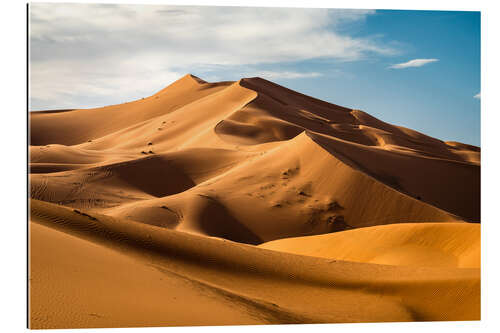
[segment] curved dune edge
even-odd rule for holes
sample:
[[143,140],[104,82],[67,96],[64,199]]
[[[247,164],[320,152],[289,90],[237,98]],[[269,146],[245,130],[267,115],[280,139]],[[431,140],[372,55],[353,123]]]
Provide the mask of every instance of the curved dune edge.
[[[31,199],[31,222],[44,228],[33,227],[30,242],[33,257],[30,268],[31,291],[38,290],[38,294],[31,294],[31,309],[40,311],[42,304],[48,306],[42,311],[50,320],[32,320],[32,327],[62,327],[75,324],[80,327],[139,326],[143,325],[154,326],[167,324],[157,317],[159,309],[137,316],[133,315],[125,322],[101,320],[107,318],[123,297],[131,297],[145,287],[120,289],[119,298],[113,288],[108,289],[107,285],[115,283],[114,265],[105,264],[110,260],[135,260],[139,272],[117,286],[123,285],[139,277],[146,281],[148,277],[158,276],[151,267],[167,274],[169,280],[191,280],[209,290],[209,300],[202,296],[202,302],[215,302],[213,309],[226,311],[224,300],[236,301],[235,311],[243,311],[234,319],[242,324],[258,321],[262,323],[407,321],[418,320],[479,320],[480,288],[479,269],[407,267],[336,261],[271,251],[220,239],[202,237],[96,214],[90,214]],[[94,263],[71,261],[67,256],[83,256],[90,246],[100,259]],[[60,290],[54,284],[63,279],[73,266],[71,281],[78,281],[77,287],[69,286]],[[66,290],[84,299],[62,303],[48,301],[61,296]],[[53,243],[53,238],[64,238],[65,243],[74,248],[69,252]],[[92,299],[99,292],[107,301],[99,306],[85,300]],[[179,320],[167,325],[189,325],[194,323],[179,316]],[[47,269],[45,262],[53,260],[60,262],[55,270]],[[198,287],[183,286],[190,298]],[[86,305],[84,320],[77,306]],[[36,250],[51,248],[49,254],[44,255]],[[127,309],[139,311],[133,304],[127,303]],[[96,268],[103,274],[89,274]],[[38,318],[36,313],[32,311],[32,318]],[[50,290],[45,295],[41,290]],[[199,305],[210,313],[209,309]],[[80,290],[85,290],[83,297]],[[226,323],[223,319],[218,324]]]
[[325,233],[353,228],[399,222],[456,221],[460,218],[400,192],[357,169],[333,155],[311,138],[311,134],[304,132],[290,140],[269,146],[263,145],[259,150],[246,152],[208,148],[188,149],[175,152],[152,154],[140,158],[64,172],[31,175],[31,197],[37,199],[80,208],[90,208],[108,215],[124,218],[130,218],[144,223],[254,244],[281,238]]
[[405,223],[363,228],[330,234],[283,239],[272,241],[258,246],[262,248],[291,253],[340,260],[381,264],[411,266],[422,266],[472,268],[480,268],[480,225],[467,223]]
[[480,222],[480,165],[429,156],[422,156],[410,154],[403,152],[391,152],[348,142],[341,139],[330,137],[316,133],[306,132],[311,139],[327,151],[346,164],[387,185],[398,191],[458,216],[462,219],[472,222]]
[[[165,207],[181,216],[173,228],[242,242],[240,233],[231,231],[236,224],[242,225],[247,231],[245,238],[250,239],[248,235],[255,235],[260,241],[253,237],[247,243],[254,244],[282,238],[326,233],[354,228],[392,223],[439,221],[443,222],[460,221],[460,218],[399,192],[341,161],[321,147],[304,132],[297,136],[245,161],[197,186],[175,195],[128,203],[105,210],[104,214],[157,225],[168,216]],[[216,216],[212,221],[219,228],[208,230],[206,221]]]
[[[312,98],[259,78],[242,79],[236,82],[208,83],[189,74],[150,97],[128,103],[101,108],[53,113],[30,113],[31,143],[30,154],[33,170],[39,174],[58,176],[58,171],[70,172],[85,169],[84,163],[91,167],[135,160],[150,154],[161,154],[200,148],[220,149],[266,153],[270,145],[281,145],[300,136],[304,131],[328,152],[349,165],[400,192],[450,213],[457,219],[478,222],[480,218],[479,199],[479,171],[480,149],[469,145],[441,141],[409,129],[383,122],[361,111],[346,108]],[[80,190],[81,198],[57,198],[38,196],[33,198],[54,202],[71,203],[81,201],[84,207],[97,208],[120,205],[120,199],[115,196],[108,205],[102,201],[94,202]],[[139,192],[123,203],[157,197],[163,193]],[[327,170],[321,170],[322,177],[328,177]],[[436,183],[446,184],[442,186],[432,186]],[[162,194],[174,194],[175,190]]]

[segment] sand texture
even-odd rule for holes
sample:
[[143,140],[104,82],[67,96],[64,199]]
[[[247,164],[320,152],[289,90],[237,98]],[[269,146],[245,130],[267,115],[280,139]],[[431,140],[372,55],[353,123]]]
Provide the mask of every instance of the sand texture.
[[148,98],[95,109],[78,109],[30,113],[29,323],[31,328],[78,328],[155,326],[462,320],[480,320],[480,148],[460,143],[442,141],[407,128],[388,124],[365,113],[321,101],[259,78],[247,78],[234,82],[209,83],[189,74]]

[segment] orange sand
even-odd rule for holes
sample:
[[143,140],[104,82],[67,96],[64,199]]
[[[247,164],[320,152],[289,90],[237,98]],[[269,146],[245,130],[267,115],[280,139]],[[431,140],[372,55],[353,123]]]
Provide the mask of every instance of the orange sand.
[[51,328],[342,322],[437,320],[476,320],[480,318],[480,225],[480,196],[480,149],[456,142],[444,142],[406,128],[387,124],[361,111],[345,108],[309,97],[257,77],[235,82],[208,83],[189,74],[146,99],[101,108],[30,113],[30,182],[31,189],[30,258],[30,327]]

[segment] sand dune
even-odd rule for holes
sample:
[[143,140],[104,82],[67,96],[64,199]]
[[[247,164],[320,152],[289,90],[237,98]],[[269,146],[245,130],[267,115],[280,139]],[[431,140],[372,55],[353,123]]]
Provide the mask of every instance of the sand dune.
[[[263,241],[287,237],[325,233],[359,227],[399,222],[456,221],[458,218],[444,211],[403,194],[344,164],[313,142],[304,132],[290,141],[271,150],[230,170],[216,178],[176,195],[149,200],[130,203],[107,210],[105,214],[147,222],[159,207],[165,206],[178,212],[184,217],[179,220],[178,230],[188,231],[190,225],[199,224],[199,219],[204,216],[196,202],[205,201],[218,202],[217,207],[222,207],[231,214],[232,218],[244,225]],[[230,219],[220,219],[220,215],[217,224],[224,226]],[[336,170],[325,178],[324,170]],[[231,238],[212,233],[208,235]]]
[[[228,83],[208,84],[201,84],[198,79],[187,74],[184,78],[151,96],[140,100],[100,108],[83,110],[77,109],[54,113],[31,113],[31,120],[32,127],[31,136],[31,144],[36,145],[44,145],[54,143],[69,145],[81,144],[90,140],[102,137],[115,132],[160,116],[168,114],[187,104],[199,100],[208,95],[212,94],[225,88]],[[58,129],[53,131],[54,126]]]
[[364,228],[331,234],[282,239],[259,245],[263,248],[311,256],[350,261],[392,265],[476,268],[480,268],[480,228],[479,224],[461,223],[403,223],[405,224],[389,225]]
[[[38,201],[31,201],[32,258],[31,273],[31,306],[33,310],[32,326],[40,327],[86,327],[160,325],[182,325],[220,323],[279,323],[434,320],[478,319],[479,314],[479,269],[471,269],[411,267],[364,264],[301,256],[271,251],[233,242],[197,236],[97,214],[90,214]],[[204,303],[195,303],[198,310],[210,305],[210,311],[192,322],[180,313],[196,297]],[[114,307],[123,299],[129,299],[118,312]],[[231,319],[222,317],[231,310],[238,313]],[[149,302],[146,306],[129,300],[136,298]],[[68,277],[78,285],[64,285]],[[116,274],[122,270],[126,280]],[[75,261],[75,257],[82,258],[83,264]],[[211,317],[212,311],[217,312],[219,317]],[[99,260],[85,260],[90,255]],[[181,292],[188,295],[179,298]],[[149,281],[144,287],[142,281]],[[44,312],[52,315],[44,317]]]
[[480,148],[464,144],[439,140],[406,128],[385,123],[364,112],[317,100],[260,78],[247,78],[234,82],[209,83],[189,74],[154,95],[132,102],[95,109],[78,109],[30,113],[31,260],[30,264],[31,328],[45,328],[329,322],[436,320],[474,320],[480,317],[479,299],[480,229],[480,215]]

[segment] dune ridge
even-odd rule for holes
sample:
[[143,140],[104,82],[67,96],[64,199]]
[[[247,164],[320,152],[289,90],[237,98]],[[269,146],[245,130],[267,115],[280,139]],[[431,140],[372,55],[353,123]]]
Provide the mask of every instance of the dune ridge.
[[[475,320],[480,318],[480,224],[480,194],[480,147],[439,140],[413,130],[383,122],[364,112],[321,101],[260,78],[211,83],[189,74],[151,96],[131,102],[94,109],[76,109],[30,113],[30,288],[31,328],[41,328],[339,322],[435,320]],[[126,272],[129,268],[135,272],[119,282],[111,272]],[[183,312],[195,303],[197,318],[192,320]],[[67,253],[57,242],[73,249]],[[82,264],[76,266],[72,258],[80,258]],[[125,300],[140,298],[138,305]],[[99,256],[99,261],[89,261],[89,256]],[[122,313],[116,309],[119,303],[124,303]],[[96,270],[105,277],[92,276]],[[152,281],[145,287],[140,281]]]

